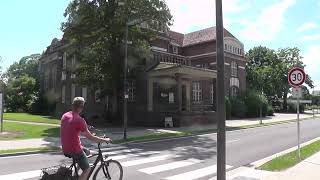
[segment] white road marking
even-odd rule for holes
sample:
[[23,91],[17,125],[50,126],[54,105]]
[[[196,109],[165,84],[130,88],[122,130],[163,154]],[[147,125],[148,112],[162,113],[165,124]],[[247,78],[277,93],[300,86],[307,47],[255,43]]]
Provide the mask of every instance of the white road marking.
[[[117,146],[115,147],[105,147],[100,149],[103,151],[111,151],[123,149],[129,149],[127,147],[121,146]],[[95,150],[97,150],[96,148]]]
[[232,140],[226,141],[226,143],[231,143],[241,141],[239,139],[236,139]]
[[146,158],[135,160],[125,162],[121,163],[123,165],[121,166],[127,167],[139,165],[153,162],[165,160],[169,158],[171,156],[169,155],[161,155],[163,156],[158,156]]
[[[128,158],[143,156],[152,155],[153,155],[161,153],[157,151],[149,151],[151,152],[146,152],[133,154],[123,155],[111,156],[108,158],[115,160],[120,160]],[[108,154],[107,152],[106,154]]]
[[[185,179],[192,180],[197,179],[202,177],[207,176],[211,174],[215,174],[216,172],[217,167],[216,165],[212,165],[212,166],[207,167],[200,169],[199,169],[192,171],[180,174],[165,178],[168,180],[187,180]],[[230,169],[232,167],[227,165],[226,168],[226,169]]]
[[105,154],[111,155],[115,155],[125,153],[133,153],[138,151],[142,151],[142,149],[126,149],[124,150],[115,151],[107,152]]
[[161,172],[165,171],[179,168],[192,165],[201,162],[201,160],[193,159],[188,159],[190,160],[179,161],[170,163],[157,166],[142,169],[138,170],[147,174],[152,174]]
[[3,180],[22,180],[36,177],[40,177],[41,171],[42,170],[34,170],[36,171],[31,171],[18,173],[5,175],[0,175],[0,179]]

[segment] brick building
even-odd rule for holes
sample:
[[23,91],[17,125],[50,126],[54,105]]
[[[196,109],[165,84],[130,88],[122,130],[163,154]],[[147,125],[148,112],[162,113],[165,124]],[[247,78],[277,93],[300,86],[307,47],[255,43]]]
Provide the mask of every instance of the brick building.
[[[129,82],[128,122],[133,125],[156,126],[162,126],[164,121],[165,117],[172,117],[174,122],[175,126],[187,125],[199,123],[215,123],[215,116],[216,88],[216,65],[216,29],[213,27],[186,34],[170,31],[164,33],[151,43],[151,46],[153,58],[146,62],[144,71],[138,74],[137,78]],[[40,61],[41,91],[56,102],[56,114],[60,114],[68,110],[73,97],[77,96],[81,96],[85,98],[87,102],[86,111],[86,116],[89,120],[101,118],[101,113],[109,111],[110,102],[108,96],[104,99],[99,99],[97,95],[99,91],[90,89],[89,87],[81,87],[72,82],[76,77],[72,73],[77,61],[75,56],[69,53],[72,48],[63,40],[54,39],[43,55]],[[244,45],[226,29],[224,33],[225,51],[225,87],[227,96],[237,96],[246,90],[246,74],[245,70],[246,62],[244,55]],[[107,119],[109,120],[102,120],[111,123],[121,123],[120,120]]]

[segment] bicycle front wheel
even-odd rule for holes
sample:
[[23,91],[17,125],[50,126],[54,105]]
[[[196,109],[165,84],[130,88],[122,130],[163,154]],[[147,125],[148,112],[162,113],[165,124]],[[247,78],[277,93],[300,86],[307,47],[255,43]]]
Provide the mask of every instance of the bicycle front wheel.
[[99,167],[95,173],[93,179],[96,180],[122,180],[123,176],[123,169],[121,165],[118,161],[112,160],[108,160]]

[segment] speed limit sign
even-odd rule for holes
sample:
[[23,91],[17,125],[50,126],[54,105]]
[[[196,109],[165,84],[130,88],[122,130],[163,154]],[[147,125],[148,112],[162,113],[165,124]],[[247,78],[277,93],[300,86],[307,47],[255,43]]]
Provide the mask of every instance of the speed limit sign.
[[288,77],[288,82],[294,87],[298,87],[302,85],[305,81],[306,79],[306,75],[303,69],[299,68],[300,67],[296,67],[294,68],[289,72]]

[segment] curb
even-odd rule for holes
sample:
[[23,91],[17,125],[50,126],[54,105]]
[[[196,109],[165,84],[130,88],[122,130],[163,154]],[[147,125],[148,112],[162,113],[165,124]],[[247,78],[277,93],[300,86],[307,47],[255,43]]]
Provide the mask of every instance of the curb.
[[[273,159],[283,155],[287,154],[296,150],[297,150],[297,147],[294,147],[290,148],[281,152],[275,154],[260,160],[256,161],[252,163],[250,163],[250,167],[251,166],[256,169],[257,168],[266,163],[272,160]],[[308,145],[320,140],[320,137],[313,139],[302,144],[301,143],[301,148]]]

